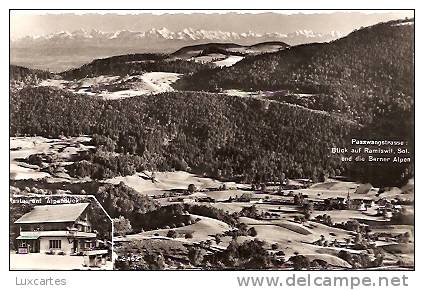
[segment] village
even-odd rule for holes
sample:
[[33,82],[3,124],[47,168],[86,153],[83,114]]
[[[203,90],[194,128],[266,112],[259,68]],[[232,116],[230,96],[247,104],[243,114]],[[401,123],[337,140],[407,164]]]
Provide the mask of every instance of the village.
[[[125,269],[136,263],[150,264],[137,254],[128,254],[139,250],[148,255],[165,255],[156,246],[168,249],[166,254],[167,260],[161,268],[197,268],[198,264],[188,258],[189,251],[200,251],[204,258],[225,251],[232,242],[242,243],[255,240],[263,242],[267,253],[277,262],[280,268],[289,269],[301,266],[293,264],[294,257],[301,256],[309,262],[301,267],[330,268],[338,269],[370,267],[407,268],[413,265],[413,220],[414,204],[413,179],[403,187],[376,188],[371,185],[350,181],[343,177],[326,178],[323,182],[314,182],[309,179],[295,179],[285,178],[280,182],[246,184],[229,181],[225,182],[183,171],[159,172],[138,172],[134,175],[117,177],[100,182],[87,179],[82,183],[69,175],[64,167],[80,154],[92,149],[90,138],[84,137],[56,140],[29,137],[12,139],[12,169],[11,206],[22,207],[30,205],[37,207],[75,207],[75,196],[100,193],[89,191],[89,187],[102,185],[123,195],[126,190],[135,196],[147,198],[157,209],[134,218],[124,213],[112,217],[114,222],[114,253],[109,252],[106,264],[114,263],[114,269]],[[78,238],[79,234],[71,230],[74,226],[57,228],[63,235],[59,246],[59,240],[50,245],[41,242],[41,231],[27,232],[24,225],[11,242],[17,246],[10,255],[18,264],[23,263],[25,255],[38,255],[47,258],[78,257],[81,252],[72,243],[68,244],[64,239]],[[38,152],[51,156],[42,166],[53,166],[56,172],[46,171],[25,162]],[[105,261],[97,248],[98,242],[96,248],[84,250],[81,258],[77,268],[89,265],[90,250],[94,260]],[[355,260],[362,253],[367,253],[370,258],[366,265]],[[81,233],[87,240],[94,237],[92,233]],[[52,222],[55,216],[50,214],[44,222]],[[14,225],[23,225],[18,218]],[[93,268],[104,268],[101,263]],[[85,183],[89,186],[85,189],[80,189]],[[51,246],[59,248],[51,251]],[[77,223],[75,228],[82,226]]]
[[[197,245],[208,252],[221,252],[233,238],[240,240],[259,239],[265,241],[271,254],[279,260],[282,268],[299,267],[293,263],[293,257],[300,255],[307,257],[316,269],[327,268],[349,268],[353,266],[343,262],[344,253],[356,254],[373,252],[374,267],[403,268],[412,262],[407,255],[398,253],[391,248],[399,249],[396,245],[403,247],[405,251],[410,251],[413,234],[412,220],[400,220],[407,216],[411,217],[413,204],[411,192],[377,189],[368,184],[357,185],[353,183],[332,179],[320,184],[314,184],[309,180],[287,180],[284,185],[264,184],[229,186],[223,185],[216,188],[199,188],[190,183],[186,190],[173,190],[161,194],[155,193],[152,197],[163,205],[178,204],[185,204],[190,206],[205,205],[237,215],[242,222],[235,227],[219,225],[208,221],[209,231],[197,235],[195,229],[197,223],[202,224],[202,216],[197,216],[192,222],[173,227],[123,235],[115,238],[117,252],[119,259],[137,259],[137,256],[126,257],[119,249],[127,249],[125,244],[140,241],[152,243],[162,241],[177,241],[192,247]],[[411,226],[401,226],[395,230],[398,223],[406,223]],[[382,254],[387,247],[388,254]],[[168,254],[171,261],[174,255]],[[330,189],[319,189],[325,186]],[[356,268],[363,266],[354,264]]]

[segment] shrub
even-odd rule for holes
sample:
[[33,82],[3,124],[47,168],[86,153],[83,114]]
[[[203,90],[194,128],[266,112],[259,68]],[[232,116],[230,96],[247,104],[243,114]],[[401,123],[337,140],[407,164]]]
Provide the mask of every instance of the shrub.
[[352,259],[352,257],[351,253],[345,250],[341,250],[338,254],[338,257],[344,260],[349,263],[351,263]]
[[27,162],[30,164],[39,166],[40,168],[42,165],[42,157],[38,154],[33,154],[31,155],[27,158]]
[[189,252],[188,253],[188,257],[190,261],[190,263],[194,265],[200,265],[203,259],[202,251],[200,249],[196,248],[190,248]]
[[193,184],[189,184],[188,188],[188,192],[193,193],[196,191],[196,186]]
[[284,251],[281,250],[275,253],[277,254],[275,255],[280,256],[285,256],[285,255]]
[[218,246],[219,243],[221,243],[221,236],[218,234],[216,234],[215,237],[215,242]]
[[311,264],[310,263],[310,267],[313,269],[316,269],[320,267],[320,266],[317,260],[313,260]]
[[257,232],[255,228],[253,227],[251,227],[247,232],[248,235],[253,237],[257,236]]
[[177,238],[177,232],[174,230],[169,230],[167,234],[167,237],[172,238]]
[[252,207],[245,207],[240,211],[239,216],[246,217],[248,217],[256,219],[261,217],[261,215],[258,211],[255,205],[250,206]]
[[294,264],[293,265],[294,270],[310,269],[310,262],[308,258],[302,255],[294,255],[296,256],[292,256],[289,260],[290,261]]
[[113,219],[114,231],[117,235],[124,236],[129,233],[132,232],[132,228],[131,224],[129,220],[125,218],[122,215],[118,217],[120,218],[115,218]]

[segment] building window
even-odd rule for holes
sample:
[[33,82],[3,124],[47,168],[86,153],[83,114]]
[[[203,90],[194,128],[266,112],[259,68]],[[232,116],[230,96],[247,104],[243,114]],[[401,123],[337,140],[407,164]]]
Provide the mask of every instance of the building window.
[[49,240],[49,248],[52,249],[61,249],[61,240]]
[[91,241],[86,241],[85,245],[85,249],[89,249],[94,248],[93,244],[95,244]]

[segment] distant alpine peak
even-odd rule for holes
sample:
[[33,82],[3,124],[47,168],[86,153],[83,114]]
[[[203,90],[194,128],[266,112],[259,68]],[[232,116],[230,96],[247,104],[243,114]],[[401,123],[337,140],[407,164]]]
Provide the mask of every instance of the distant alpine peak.
[[292,45],[306,42],[317,41],[329,41],[343,36],[339,31],[331,31],[324,33],[319,33],[308,30],[298,30],[286,34],[278,32],[274,32],[258,33],[250,31],[242,32],[241,33],[217,30],[196,29],[188,27],[178,31],[173,31],[166,27],[152,28],[146,31],[139,31],[123,30],[111,32],[106,32],[93,29],[89,30],[85,29],[80,29],[73,31],[61,31],[46,35],[36,36],[28,36],[18,39],[12,41],[12,45],[48,45],[49,42],[58,45],[62,42],[65,44],[80,41],[84,43],[106,44],[112,42],[120,43],[126,45],[133,41],[135,45],[141,41],[158,41],[175,40],[192,42],[201,41],[241,42],[242,43],[249,42],[253,43],[263,41],[282,41]]

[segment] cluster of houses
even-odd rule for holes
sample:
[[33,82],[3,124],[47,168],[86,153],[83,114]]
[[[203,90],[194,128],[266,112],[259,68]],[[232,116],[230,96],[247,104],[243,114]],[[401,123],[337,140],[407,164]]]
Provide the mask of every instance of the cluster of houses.
[[377,209],[377,215],[383,215],[389,218],[396,212],[401,210],[402,206],[391,202],[384,198],[379,199],[375,200],[369,197],[351,199],[349,192],[346,197],[341,197],[329,198],[315,202],[314,203],[314,208],[318,210],[330,210],[335,209],[342,210],[340,209],[351,210],[366,211],[371,208]]

